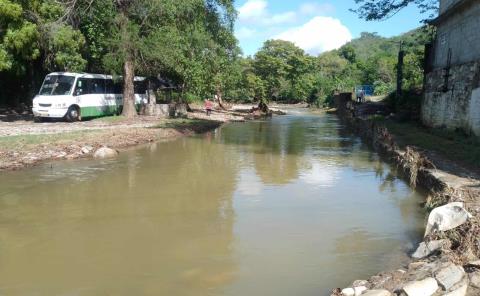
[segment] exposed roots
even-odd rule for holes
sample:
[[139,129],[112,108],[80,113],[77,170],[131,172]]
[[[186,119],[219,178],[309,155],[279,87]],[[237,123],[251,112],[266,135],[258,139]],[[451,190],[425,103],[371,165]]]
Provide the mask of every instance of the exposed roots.
[[417,180],[419,171],[423,169],[427,169],[434,168],[433,163],[422,153],[417,151],[417,149],[410,147],[412,146],[407,146],[405,152],[402,156],[398,156],[396,160],[399,165],[408,176],[410,184],[414,189],[417,184]]

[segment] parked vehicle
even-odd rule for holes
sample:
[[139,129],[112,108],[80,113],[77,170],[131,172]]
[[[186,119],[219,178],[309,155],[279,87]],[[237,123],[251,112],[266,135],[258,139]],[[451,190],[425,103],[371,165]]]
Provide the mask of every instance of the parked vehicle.
[[[123,81],[114,80],[112,76],[99,74],[60,72],[56,72],[47,75],[38,94],[33,100],[33,106],[32,110],[36,120],[40,121],[45,118],[63,118],[71,122],[80,120],[83,118],[104,116],[120,114],[123,106]],[[142,101],[146,101],[146,79],[143,77],[135,77],[134,81],[135,95],[135,103],[138,109]]]

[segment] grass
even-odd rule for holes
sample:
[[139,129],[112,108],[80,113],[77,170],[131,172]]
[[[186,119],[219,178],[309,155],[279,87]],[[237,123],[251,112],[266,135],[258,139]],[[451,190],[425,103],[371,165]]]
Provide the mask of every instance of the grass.
[[400,123],[388,121],[386,124],[388,129],[395,137],[399,144],[404,145],[412,145],[435,152],[447,159],[455,161],[472,168],[480,169],[480,139],[474,136],[468,136],[460,132],[450,131],[443,129],[433,129],[427,128],[411,123]]
[[8,136],[4,137],[0,137],[0,149],[11,150],[19,150],[24,148],[38,145],[47,144],[75,141],[84,139],[88,135],[90,135],[99,131],[78,131],[76,132],[70,132],[54,134],[47,134],[25,135]]
[[194,119],[168,119],[164,121],[153,127],[154,128],[170,128],[180,130],[191,128],[198,129],[209,128],[220,125],[219,124],[219,123],[215,121],[210,120]]
[[126,120],[126,117],[125,117],[121,115],[114,115],[112,116],[101,117],[99,118],[93,119],[93,121],[100,121],[108,123],[113,123],[120,122]]

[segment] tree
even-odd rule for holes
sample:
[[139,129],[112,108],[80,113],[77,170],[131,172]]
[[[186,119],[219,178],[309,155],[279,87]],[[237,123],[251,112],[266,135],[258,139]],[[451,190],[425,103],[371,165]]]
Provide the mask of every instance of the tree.
[[0,0],[0,86],[3,90],[0,94],[0,102],[17,105],[21,101],[28,102],[36,91],[46,71],[81,71],[85,69],[86,61],[83,56],[83,49],[85,41],[80,31],[76,29],[63,18],[67,14],[67,6],[60,1],[47,0],[25,1]]
[[304,51],[296,46],[291,42],[279,40],[269,40],[264,43],[262,48],[258,51],[255,57],[253,66],[256,74],[264,81],[268,98],[271,99],[278,99],[284,91],[287,86],[286,84],[290,84],[299,76],[308,71],[308,61]]
[[342,46],[339,51],[340,56],[341,56],[346,59],[351,63],[355,63],[357,59],[357,57],[355,49],[351,44],[347,44],[347,45]]
[[433,17],[433,14],[438,11],[438,0],[355,0],[356,4],[360,4],[359,8],[352,10],[354,12],[358,14],[362,18],[368,21],[380,20],[387,19],[398,13],[401,10],[410,5],[415,5],[419,8],[422,13],[430,13],[429,17]]
[[[235,11],[233,7],[233,1],[225,0],[191,0],[179,2],[174,0],[141,0],[135,1],[117,2],[115,24],[110,53],[104,58],[109,69],[117,69],[123,66],[124,76],[125,92],[133,85],[133,72],[138,71],[145,75],[169,77],[182,87],[182,99],[188,101],[199,98],[212,91],[214,82],[220,80],[216,78],[234,54],[236,42],[233,36],[233,21],[235,17]],[[124,114],[130,117],[135,115],[133,105],[133,94],[129,91],[125,96]]]

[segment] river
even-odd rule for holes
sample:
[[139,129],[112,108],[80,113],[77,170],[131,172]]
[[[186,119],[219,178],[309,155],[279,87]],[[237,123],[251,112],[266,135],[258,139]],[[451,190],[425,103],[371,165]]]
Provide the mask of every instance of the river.
[[124,152],[118,159],[100,161],[88,160],[57,162],[17,172],[2,172],[0,179],[0,294],[11,295],[327,295],[332,288],[345,286],[357,279],[366,278],[380,271],[396,267],[407,258],[405,254],[422,236],[424,214],[419,205],[425,198],[397,176],[395,170],[341,125],[337,117],[292,110],[291,114],[264,121],[228,124],[213,132],[172,142],[158,143]]

